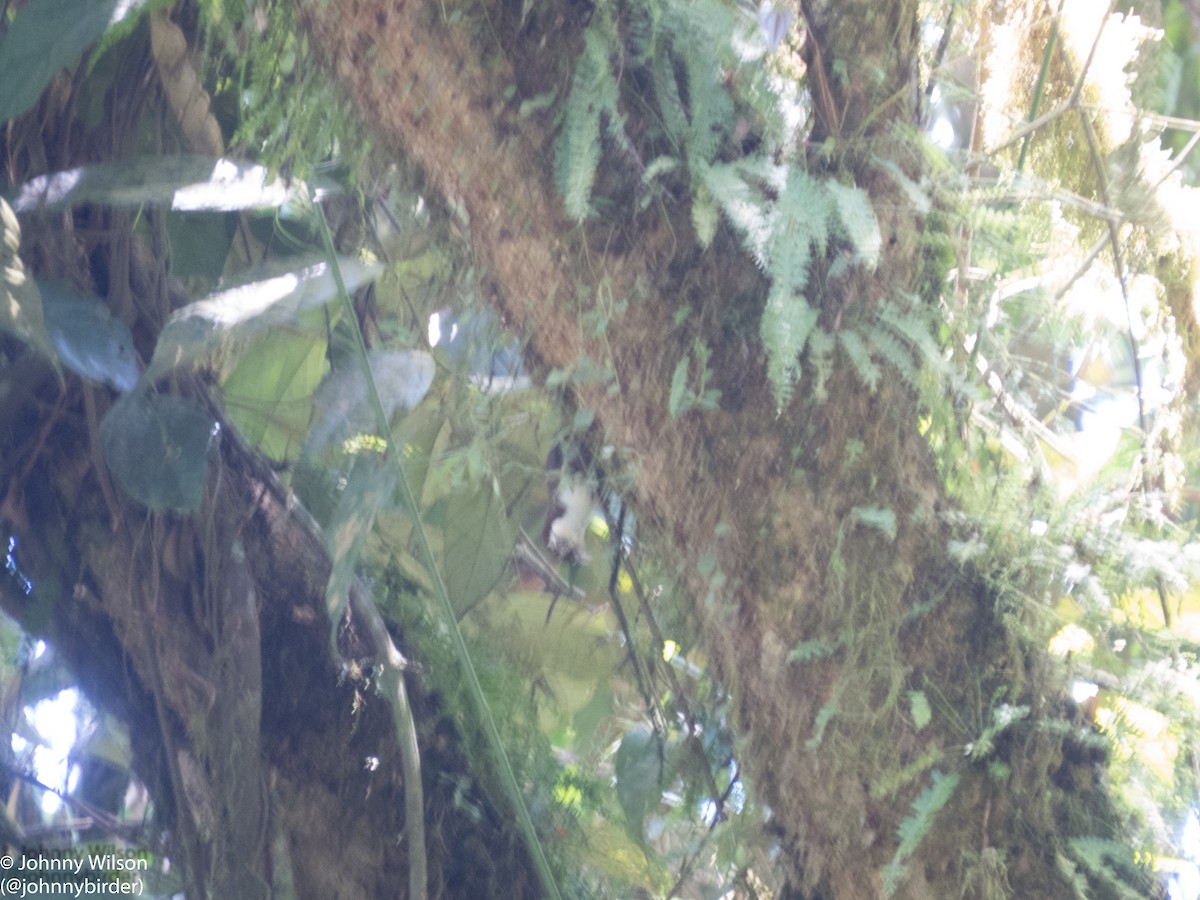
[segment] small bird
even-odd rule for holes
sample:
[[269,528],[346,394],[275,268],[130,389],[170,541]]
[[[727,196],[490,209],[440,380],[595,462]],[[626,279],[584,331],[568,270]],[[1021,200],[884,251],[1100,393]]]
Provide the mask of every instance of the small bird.
[[543,541],[551,555],[574,566],[590,561],[585,549],[585,535],[597,505],[597,496],[592,475],[580,452],[572,446],[565,455],[561,445],[555,444],[549,452],[546,463],[548,492],[546,520],[543,530]]

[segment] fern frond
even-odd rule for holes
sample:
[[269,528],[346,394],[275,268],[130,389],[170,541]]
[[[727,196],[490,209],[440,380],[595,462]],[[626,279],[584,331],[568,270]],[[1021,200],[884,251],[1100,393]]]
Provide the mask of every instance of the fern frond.
[[564,110],[562,126],[555,147],[554,177],[568,216],[581,222],[588,213],[592,189],[601,154],[600,136],[601,116],[608,114],[611,131],[619,118],[616,107],[617,87],[609,62],[607,46],[594,26],[585,33],[585,48],[578,62]]
[[852,329],[842,329],[837,336],[843,350],[853,366],[859,378],[871,393],[875,393],[878,388],[878,383],[882,373],[871,357],[870,351],[858,333]]
[[919,369],[912,353],[890,331],[874,322],[866,329],[865,336],[881,357],[894,368],[909,388],[916,390],[919,386]]
[[881,256],[882,236],[869,197],[861,188],[844,185],[832,179],[824,183],[836,207],[844,232],[854,247],[858,259],[871,268],[877,265]]
[[685,58],[685,70],[687,79],[689,120],[687,148],[689,160],[707,163],[714,159],[721,140],[733,119],[733,106],[714,61],[710,56],[698,53],[688,53]]
[[789,401],[793,383],[799,373],[799,358],[816,324],[818,313],[802,296],[794,293],[781,283],[777,282],[772,285],[761,321],[761,337],[767,353],[769,378],[780,409]]
[[883,871],[884,897],[890,897],[894,895],[905,872],[905,863],[918,847],[932,826],[935,816],[951,799],[959,781],[957,773],[945,777],[935,769],[931,774],[932,784],[914,801],[911,814],[901,822],[897,832],[900,842],[893,858]]
[[692,206],[692,221],[698,242],[703,248],[707,248],[711,243],[714,237],[718,221],[718,209],[710,191],[704,184],[699,184],[694,191]]
[[807,343],[808,354],[807,361],[814,374],[814,381],[812,389],[813,396],[820,402],[824,402],[827,398],[827,381],[832,372],[832,360],[835,344],[831,335],[823,328],[818,325],[814,328],[809,336]]
[[933,336],[929,323],[917,307],[911,306],[907,309],[900,303],[895,302],[882,304],[878,311],[879,321],[910,346],[922,364],[931,368],[940,374],[945,374],[947,367],[940,347]]
[[1077,837],[1069,840],[1069,848],[1075,857],[1093,877],[1101,881],[1113,893],[1124,900],[1136,900],[1145,894],[1132,888],[1121,872],[1136,872],[1141,868],[1129,846],[1105,838],[1095,837]]
[[687,137],[687,118],[679,93],[674,63],[669,52],[662,51],[655,54],[652,64],[655,94],[666,133],[678,151],[681,148]]
[[807,283],[812,245],[816,245],[818,256],[826,253],[829,221],[834,208],[832,195],[825,190],[823,184],[795,166],[788,172],[784,189],[779,199],[770,224],[771,234],[768,246],[769,270],[771,277],[797,292],[802,291]]
[[772,234],[772,222],[768,205],[764,197],[753,189],[742,176],[737,165],[729,164],[719,164],[711,166],[702,164],[698,167],[699,180],[710,191],[713,198],[730,221],[742,233],[744,246],[752,253],[760,267],[767,271],[769,265],[767,244]]

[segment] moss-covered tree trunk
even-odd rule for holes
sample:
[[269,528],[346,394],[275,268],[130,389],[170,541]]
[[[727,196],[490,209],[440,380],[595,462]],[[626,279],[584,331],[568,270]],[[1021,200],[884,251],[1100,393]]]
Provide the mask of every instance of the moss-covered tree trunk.
[[[772,393],[757,327],[765,294],[761,273],[724,228],[705,251],[698,248],[684,203],[635,215],[617,201],[619,225],[574,227],[565,217],[551,177],[553,135],[547,118],[518,115],[521,101],[551,92],[565,95],[587,17],[585,4],[443,3],[333,0],[301,5],[313,45],[379,136],[422,166],[431,187],[464,216],[465,229],[484,268],[489,296],[545,368],[570,369],[585,357],[612,365],[618,390],[580,380],[572,389],[574,402],[593,411],[610,441],[638,462],[633,504],[681,558],[711,658],[735,696],[741,759],[772,815],[796,896],[850,898],[883,896],[893,875],[901,897],[983,896],[1007,883],[1015,896],[1070,896],[1056,866],[1056,833],[1069,812],[1045,790],[1062,763],[1059,740],[1031,727],[995,749],[993,769],[965,761],[963,747],[984,729],[996,697],[1044,711],[1036,659],[1022,656],[999,625],[993,597],[948,561],[940,518],[941,488],[928,447],[918,433],[918,398],[898,382],[869,393],[839,357],[821,400],[802,387],[780,414]],[[820,151],[808,165],[866,189],[882,228],[882,261],[874,272],[834,280],[821,277],[829,261],[816,261],[808,291],[826,329],[914,288],[923,221],[887,166],[919,181],[921,164],[912,142],[894,137],[916,127],[918,4],[913,0],[802,0],[799,8],[815,119],[810,145]],[[711,385],[722,392],[719,408],[669,415],[671,374],[695,340],[711,348]],[[596,180],[610,199],[636,195],[641,174],[621,153],[606,153]],[[924,839],[903,845],[897,831],[921,795],[938,813],[916,827]],[[599,336],[580,316],[605,298],[629,302]],[[933,699],[933,721],[913,721],[908,692]],[[892,512],[896,531],[871,525],[871,509]]]

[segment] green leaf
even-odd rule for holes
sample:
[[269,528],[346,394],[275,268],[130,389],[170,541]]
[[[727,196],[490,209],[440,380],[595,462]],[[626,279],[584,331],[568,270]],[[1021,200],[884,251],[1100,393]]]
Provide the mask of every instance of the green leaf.
[[240,433],[252,444],[274,460],[297,459],[312,416],[311,397],[328,370],[324,334],[311,329],[280,328],[271,331],[253,345],[222,385],[227,411]]
[[671,53],[659,52],[653,55],[652,66],[655,93],[667,134],[678,148],[686,138],[687,118],[679,93],[677,80]]
[[0,282],[0,329],[11,333],[48,357],[54,360],[54,354],[44,321],[41,296],[36,282],[27,276],[18,253],[20,244],[20,226],[12,210],[4,199],[0,198]]
[[[303,183],[289,184],[275,177],[263,166],[220,158],[184,155],[169,157],[155,157],[96,164],[37,177],[22,186],[12,205],[18,213],[40,208],[55,210],[90,203],[114,206],[134,207],[146,204],[162,204],[181,212],[277,209],[308,197],[308,189]],[[337,187],[330,182],[323,182],[318,193],[328,193]]]
[[656,807],[661,797],[660,781],[662,772],[662,762],[657,744],[650,730],[643,726],[635,726],[623,738],[614,759],[617,798],[625,814],[630,830],[637,840],[642,841],[644,820],[647,811],[652,805]]
[[850,328],[838,332],[838,339],[847,357],[851,362],[859,378],[871,394],[877,391],[882,372],[871,358],[870,351],[858,333]]
[[[337,297],[337,289],[327,264],[323,259],[304,264],[292,258],[282,265],[269,265],[254,269],[240,285],[221,291],[181,309],[170,318],[161,332],[150,364],[143,378],[150,384],[179,366],[194,364],[206,358],[221,365],[227,374],[240,354],[255,339],[274,327],[291,324],[303,311],[324,305]],[[339,262],[348,292],[374,279],[383,270],[380,264],[368,265],[342,258]]]
[[914,801],[911,814],[901,822],[897,832],[900,842],[892,859],[883,871],[884,897],[890,897],[895,894],[905,873],[907,861],[919,846],[921,841],[931,828],[936,815],[952,797],[959,781],[959,775],[953,774],[946,776],[935,770],[931,774],[932,784]]
[[855,507],[852,511],[852,518],[854,522],[879,530],[890,542],[896,538],[896,516],[891,508],[873,507]]
[[131,497],[150,509],[159,511],[196,512],[203,498],[209,457],[219,445],[220,425],[204,410],[180,397],[141,392],[124,396],[109,411],[100,425],[102,452],[111,472]]
[[582,432],[587,430],[594,420],[594,411],[589,408],[582,408],[577,410],[574,416],[572,429],[576,432]]
[[788,653],[787,662],[794,662],[807,663],[825,658],[832,654],[834,649],[832,645],[824,639],[816,638],[800,642]]
[[880,260],[882,245],[882,236],[868,196],[863,190],[832,181],[826,182],[826,187],[832,196],[845,232],[854,248],[859,259],[871,268],[875,267]]
[[685,355],[676,365],[672,378],[668,401],[668,412],[673,419],[678,417],[690,408],[690,402],[685,407],[685,403],[688,398],[688,372],[690,359],[690,355]]
[[490,479],[484,479],[477,491],[460,491],[452,494],[447,501],[443,568],[446,586],[456,612],[461,617],[492,590],[505,570],[515,543],[512,529],[505,514],[504,504],[493,488]]
[[761,334],[768,356],[768,375],[779,406],[785,405],[790,396],[792,384],[799,369],[799,358],[809,340],[818,319],[818,311],[801,296],[796,295],[785,286],[775,282],[771,288],[760,326]]
[[42,282],[40,286],[46,330],[59,359],[68,369],[89,380],[108,383],[121,392],[127,393],[135,387],[139,376],[132,337],[127,327],[112,317],[101,299],[83,297],[59,282]]
[[54,75],[62,69],[75,64],[85,49],[97,41],[106,30],[143,5],[145,0],[31,0],[18,11],[0,47],[0,84],[5,86],[0,93],[0,122],[17,117],[31,108]]
[[589,211],[592,188],[601,153],[600,136],[601,115],[606,114],[615,119],[617,90],[609,62],[607,44],[594,26],[585,33],[584,52],[578,61],[565,107],[563,123],[555,148],[554,175],[567,215],[576,221],[582,221]]
[[713,242],[713,238],[717,236],[717,205],[708,189],[700,184],[692,198],[692,227],[696,233],[696,240],[702,247],[706,247]]
[[922,691],[909,691],[910,712],[914,725],[919,732],[931,721],[932,714],[930,705],[926,694]]

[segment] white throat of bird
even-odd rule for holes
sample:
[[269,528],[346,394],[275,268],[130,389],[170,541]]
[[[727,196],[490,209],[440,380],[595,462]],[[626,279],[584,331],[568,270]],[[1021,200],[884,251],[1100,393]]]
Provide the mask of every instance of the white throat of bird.
[[594,492],[586,482],[570,478],[564,478],[556,497],[558,504],[557,517],[551,522],[547,542],[550,550],[559,557],[574,562],[587,562],[589,558],[584,549],[586,531],[594,512],[596,500]]

